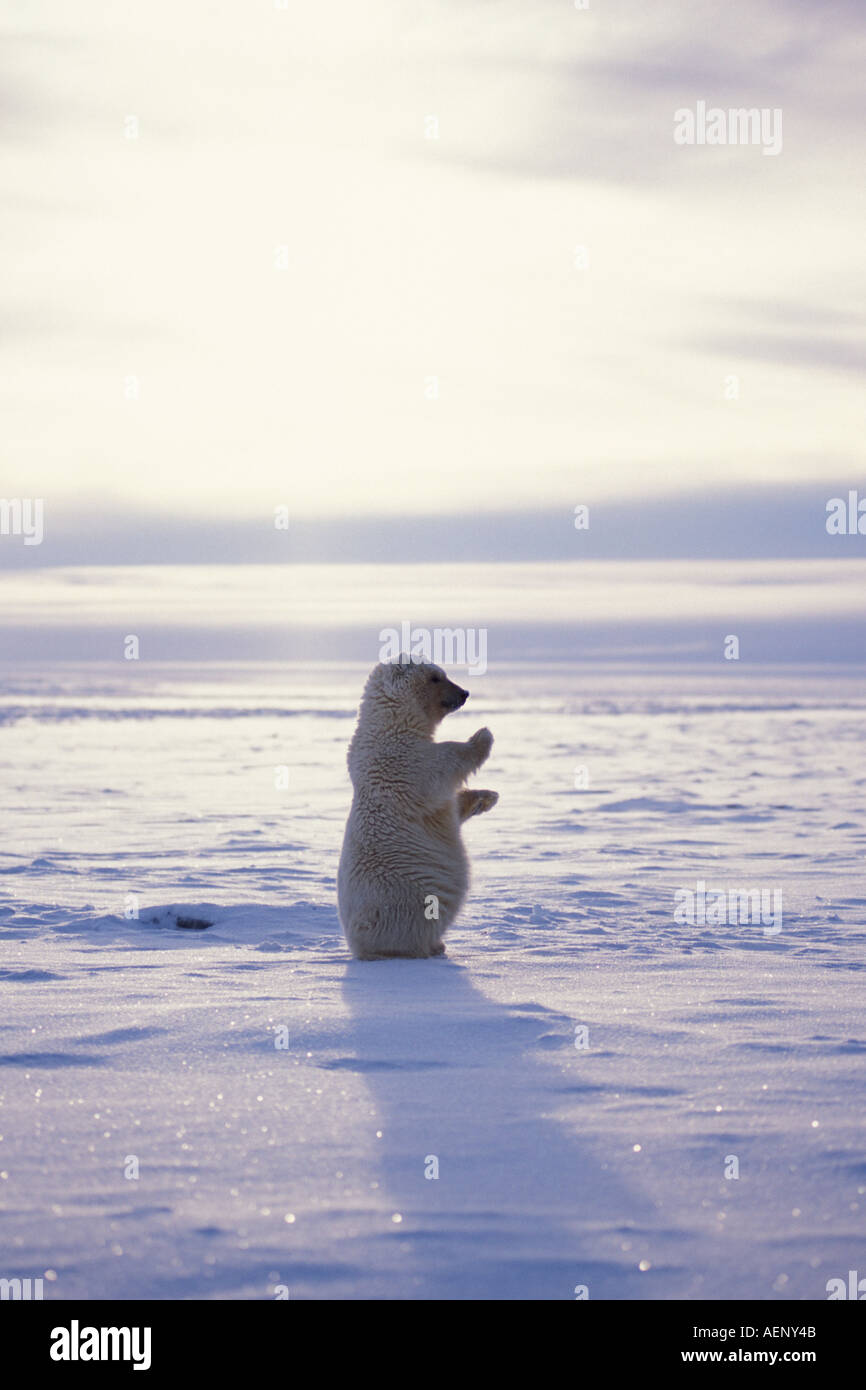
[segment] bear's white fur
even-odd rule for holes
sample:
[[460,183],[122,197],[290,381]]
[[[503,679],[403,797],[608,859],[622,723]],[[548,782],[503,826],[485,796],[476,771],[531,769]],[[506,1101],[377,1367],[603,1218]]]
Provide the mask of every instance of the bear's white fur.
[[493,741],[488,729],[479,730],[466,742],[434,742],[433,731],[444,716],[464,703],[468,693],[452,683],[438,665],[403,660],[378,665],[370,674],[363,693],[358,722],[347,756],[354,792],[338,872],[338,904],[340,920],[353,956],[366,960],[393,957],[428,957],[444,954],[443,937],[465,899],[469,883],[469,864],[460,834],[460,821],[491,808],[499,798],[495,792],[462,790],[464,781],[488,758]]

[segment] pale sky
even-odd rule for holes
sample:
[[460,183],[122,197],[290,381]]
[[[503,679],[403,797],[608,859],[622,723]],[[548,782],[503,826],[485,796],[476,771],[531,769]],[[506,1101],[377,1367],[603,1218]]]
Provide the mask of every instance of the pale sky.
[[[862,462],[864,349],[863,78],[866,14],[859,4],[594,0],[582,11],[567,0],[471,0],[254,3],[9,0],[2,19],[4,332],[0,338],[1,495],[44,497],[49,538],[52,510],[85,539],[94,520],[122,535],[157,512],[190,529],[191,549],[210,523],[252,523],[285,502],[293,519],[559,511],[566,520],[576,503],[769,487],[783,499],[800,486],[828,497],[866,477]],[[698,104],[782,110],[783,150],[771,157],[756,146],[676,146],[673,112]]]

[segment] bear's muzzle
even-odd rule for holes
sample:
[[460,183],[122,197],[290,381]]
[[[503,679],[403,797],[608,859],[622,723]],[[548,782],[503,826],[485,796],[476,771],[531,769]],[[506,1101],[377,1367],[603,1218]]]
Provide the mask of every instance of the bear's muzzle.
[[451,712],[462,707],[469,696],[469,692],[450,682],[449,682],[442,700],[442,704],[446,711]]

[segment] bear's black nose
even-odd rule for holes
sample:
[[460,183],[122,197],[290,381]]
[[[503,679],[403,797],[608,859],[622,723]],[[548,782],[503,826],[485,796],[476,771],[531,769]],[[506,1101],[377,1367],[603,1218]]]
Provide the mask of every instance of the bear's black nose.
[[452,712],[462,707],[470,693],[452,682],[448,682],[441,701],[441,706],[446,712]]

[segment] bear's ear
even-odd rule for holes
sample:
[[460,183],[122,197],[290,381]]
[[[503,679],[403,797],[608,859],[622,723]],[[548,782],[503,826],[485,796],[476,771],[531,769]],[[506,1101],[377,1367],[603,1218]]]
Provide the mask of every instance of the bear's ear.
[[382,677],[387,686],[393,689],[397,689],[403,687],[412,669],[412,659],[401,654],[401,657],[391,662],[381,664]]

